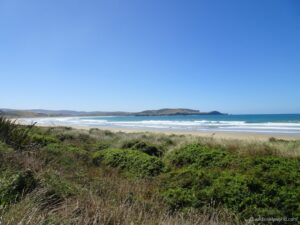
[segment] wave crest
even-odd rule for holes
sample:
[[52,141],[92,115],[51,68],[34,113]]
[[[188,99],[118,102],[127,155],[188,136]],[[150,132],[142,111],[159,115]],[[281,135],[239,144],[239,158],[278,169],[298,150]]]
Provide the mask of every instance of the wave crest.
[[203,131],[220,131],[243,132],[254,132],[277,133],[289,133],[300,134],[300,122],[276,122],[254,123],[248,123],[245,121],[203,120],[134,120],[131,118],[123,118],[119,117],[118,119],[110,117],[94,117],[90,118],[84,117],[57,117],[55,118],[41,118],[21,119],[20,122],[22,123],[29,124],[33,122],[36,122],[41,125],[62,126],[76,126],[99,127],[118,127],[141,128],[167,129],[172,130],[180,130]]

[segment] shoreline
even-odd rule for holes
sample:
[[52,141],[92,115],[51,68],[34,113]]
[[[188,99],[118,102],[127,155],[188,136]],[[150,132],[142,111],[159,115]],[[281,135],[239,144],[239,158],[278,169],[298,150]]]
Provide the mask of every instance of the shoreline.
[[103,130],[107,130],[116,133],[116,132],[133,133],[152,133],[156,134],[177,135],[188,135],[200,137],[211,138],[221,139],[234,140],[259,141],[267,141],[272,137],[277,139],[288,140],[292,141],[293,140],[300,140],[300,135],[284,134],[275,134],[248,132],[238,132],[216,131],[195,131],[173,130],[168,130],[145,128],[133,128],[101,126],[102,127],[96,126],[86,126],[63,124],[59,125],[55,124],[51,125],[52,124],[38,124],[35,126],[44,127],[70,127],[74,129],[85,130],[96,129]]

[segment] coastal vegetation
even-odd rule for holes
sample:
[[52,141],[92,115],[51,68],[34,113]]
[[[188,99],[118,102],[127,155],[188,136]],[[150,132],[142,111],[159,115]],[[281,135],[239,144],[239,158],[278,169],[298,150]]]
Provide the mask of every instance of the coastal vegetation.
[[[244,224],[299,224],[300,210],[300,141],[286,140],[272,138],[268,141],[254,141],[226,140],[185,135],[170,135],[144,132],[134,133],[113,132],[99,129],[80,130],[67,127],[48,127],[22,126],[0,116],[0,224],[81,224],[191,224],[215,225]],[[272,217],[276,220],[265,220]]]

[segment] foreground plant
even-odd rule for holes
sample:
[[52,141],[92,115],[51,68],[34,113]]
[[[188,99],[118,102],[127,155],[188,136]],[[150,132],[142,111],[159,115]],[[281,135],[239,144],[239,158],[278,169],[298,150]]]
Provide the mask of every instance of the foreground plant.
[[35,123],[29,126],[21,126],[16,123],[16,120],[13,121],[6,118],[2,116],[0,116],[0,140],[7,144],[12,146],[13,147],[17,150],[23,150],[29,147],[30,143],[30,138],[29,133],[31,130],[35,125]]

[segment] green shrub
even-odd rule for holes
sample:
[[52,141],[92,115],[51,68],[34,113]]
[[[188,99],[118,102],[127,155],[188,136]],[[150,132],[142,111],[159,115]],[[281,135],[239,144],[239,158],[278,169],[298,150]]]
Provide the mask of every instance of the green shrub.
[[197,199],[194,192],[192,190],[186,189],[179,187],[171,189],[170,189],[163,193],[164,199],[165,201],[169,206],[172,211],[187,207],[192,207],[196,205],[197,201]]
[[5,169],[5,164],[7,161],[5,156],[9,154],[7,153],[11,153],[15,151],[4,143],[0,141],[0,170],[3,166]]
[[245,159],[241,165],[241,172],[249,175],[259,180],[261,184],[262,188],[267,189],[272,186],[281,187],[288,186],[292,188],[296,189],[300,187],[300,159],[292,159],[284,158],[273,156],[263,157],[259,156],[257,157],[253,157]]
[[77,190],[75,186],[70,182],[69,182],[61,176],[54,171],[53,171],[46,173],[42,181],[43,186],[47,188],[48,192],[47,193],[48,196],[51,195],[55,196],[56,199],[62,199],[75,195],[77,192]]
[[168,136],[170,135],[167,136],[163,135],[165,136],[160,136],[158,140],[158,141],[163,143],[164,146],[169,146],[177,144],[175,142],[171,137],[177,137],[172,135]]
[[102,138],[106,136],[110,137],[115,136],[115,133],[109,130],[104,130],[96,128],[92,128],[89,130],[89,134],[95,135],[99,137],[103,137]]
[[103,133],[107,136],[114,136],[114,133],[109,130],[104,130]]
[[123,149],[129,149],[138,150],[143,152],[149,155],[156,156],[160,156],[162,155],[162,151],[156,146],[150,144],[142,141],[140,140],[130,140],[132,141],[125,142],[122,146]]
[[30,192],[36,187],[37,183],[37,182],[31,170],[27,170],[25,171],[20,173],[14,174],[9,174],[5,176],[1,176],[0,181],[0,205],[5,205],[16,202],[19,200],[21,196],[26,194]]
[[54,137],[47,135],[38,134],[34,134],[30,136],[32,137],[31,138],[32,142],[36,143],[42,146],[45,146],[52,143],[58,143],[58,140]]
[[259,195],[259,207],[266,206],[271,209],[275,210],[276,209],[280,211],[283,216],[300,218],[300,204],[299,206],[300,198],[300,159],[291,159],[273,156],[269,156],[267,157],[255,157],[248,159],[244,165],[244,172],[248,174],[252,179],[256,181],[253,189],[253,183],[249,187],[252,193]]
[[61,142],[68,140],[76,140],[76,134],[72,133],[62,132],[64,133],[54,133],[56,138],[60,141],[63,141]]
[[62,144],[54,143],[46,146],[42,149],[44,154],[45,154],[44,159],[47,163],[51,162],[55,162],[60,164],[60,165],[70,169],[74,168],[79,163],[83,161],[86,163],[91,161],[89,160],[91,160],[89,152],[81,148],[73,146]]
[[54,144],[50,144],[45,147],[49,153],[51,153],[55,155],[59,155],[67,153],[71,153],[75,155],[80,157],[84,157],[88,155],[87,151],[81,148],[69,145],[60,144],[56,143],[52,143]]
[[[13,150],[13,149],[4,143],[0,141],[0,154],[9,153],[7,152],[12,152]],[[1,157],[0,159],[1,161]]]
[[220,167],[224,167],[228,166],[232,163],[236,156],[225,151],[225,150],[210,148],[210,147],[198,144],[192,144],[176,150],[172,152],[171,153],[168,157],[168,160],[172,166],[177,167],[182,167],[188,165],[193,165],[199,167],[213,167],[215,166]]
[[[180,166],[180,169],[172,170],[164,176],[163,190],[164,188],[163,196],[171,208],[182,207],[192,207],[201,208],[213,202],[216,206],[220,205],[233,211],[241,215],[242,218],[259,217],[282,217],[299,218],[300,214],[300,166],[299,159],[292,159],[269,156],[245,157],[240,159],[239,167],[224,167],[222,161],[217,153],[215,158],[216,162],[203,163],[202,154],[198,155],[198,148],[192,148],[183,148],[181,152],[175,154],[175,158],[170,157],[173,165]],[[190,157],[193,152],[194,158]],[[183,153],[186,149],[187,154]]]
[[71,146],[64,146],[63,149],[64,147],[64,151],[73,153],[79,156],[85,156],[87,153],[87,151],[79,147]]
[[121,171],[129,173],[134,176],[139,177],[151,176],[155,176],[162,172],[164,166],[162,162],[156,157],[150,156],[142,152],[134,150],[110,149],[105,150],[94,153],[93,158],[93,162],[97,165],[102,164],[120,169]]
[[206,171],[200,170],[190,166],[191,167],[186,167],[176,170],[172,170],[164,175],[163,180],[162,186],[165,191],[162,193],[164,199],[173,211],[184,207],[195,207],[199,206],[199,199],[196,198],[196,189],[202,189],[207,186],[211,185],[212,179]]
[[247,177],[243,175],[232,172],[222,171],[224,172],[218,172],[214,174],[214,177],[211,176],[212,180],[211,181],[211,185],[207,186],[202,186],[196,185],[196,189],[198,189],[196,194],[198,199],[200,200],[198,204],[201,206],[208,202],[212,202],[217,205],[221,205],[237,212],[241,212],[247,205],[247,201],[249,197],[248,194],[249,192],[247,184]]
[[269,140],[269,142],[277,143],[275,142],[284,143],[293,142],[295,141],[290,141],[282,139],[278,139],[274,137],[270,137]]
[[17,150],[24,150],[24,149],[29,147],[31,143],[30,135],[29,134],[30,130],[34,127],[35,124],[34,124],[30,126],[23,126],[16,124],[16,121],[12,121],[2,116],[0,116],[0,141],[1,141],[13,147]]
[[111,144],[112,144],[111,141],[107,140],[100,140],[102,141],[97,141],[94,145],[94,149],[98,150],[102,150],[110,148]]
[[164,175],[164,179],[163,186],[167,188],[175,188],[179,187],[187,189],[192,189],[196,187],[199,188],[203,188],[212,184],[213,177],[214,173],[207,173],[207,170],[201,169],[203,170],[193,167],[194,166],[190,166],[188,167],[184,167],[177,170],[172,170]]

